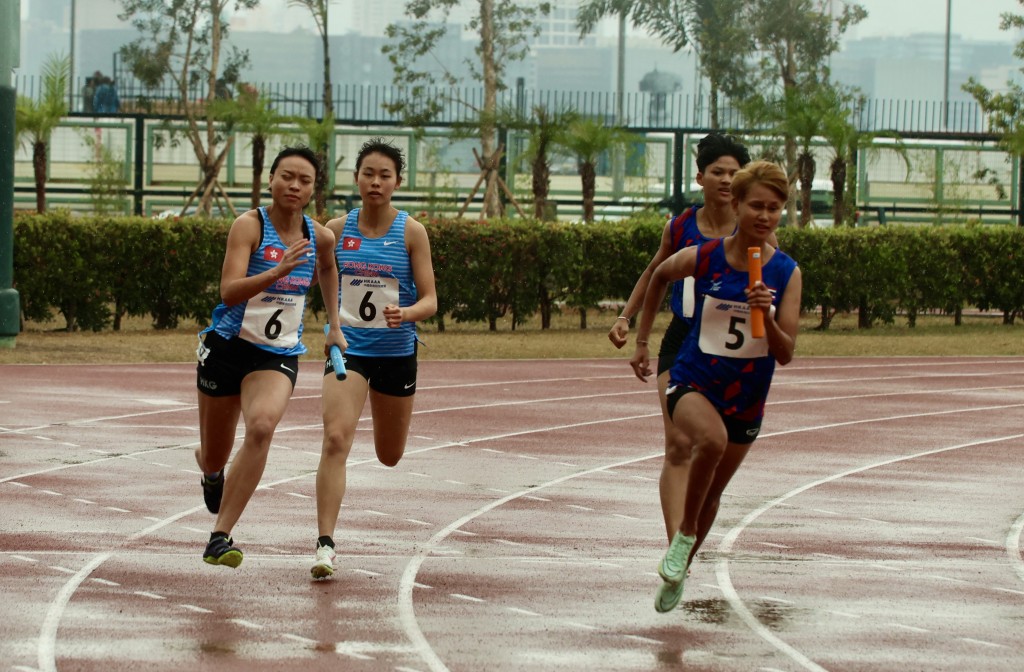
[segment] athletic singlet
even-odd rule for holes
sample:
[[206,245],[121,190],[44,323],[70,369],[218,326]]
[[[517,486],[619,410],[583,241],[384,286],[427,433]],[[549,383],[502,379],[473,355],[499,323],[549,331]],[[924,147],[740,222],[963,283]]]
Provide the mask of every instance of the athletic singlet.
[[[691,246],[705,243],[711,240],[702,234],[697,224],[697,213],[701,206],[692,206],[671,221],[670,226],[670,232],[674,253]],[[673,283],[670,301],[670,305],[672,312],[689,326],[692,326],[695,302],[694,281],[692,276]]]
[[359,209],[354,209],[347,216],[342,235],[335,249],[339,272],[339,308],[342,330],[348,344],[347,354],[371,357],[387,357],[408,356],[415,352],[416,328],[413,322],[403,322],[398,328],[389,328],[384,317],[384,307],[391,303],[405,308],[418,301],[411,262],[405,243],[405,231],[408,212],[400,211],[386,233],[378,238],[365,237],[359,230],[358,221]]
[[[749,320],[750,310],[744,291],[748,284],[748,274],[733,269],[726,260],[723,239],[716,239],[700,246],[697,253],[695,278],[696,306],[692,327],[670,372],[670,384],[688,386],[701,393],[724,415],[747,421],[761,419],[775,366],[775,359],[768,350],[767,338],[751,338]],[[773,306],[777,306],[797,265],[795,261],[777,249],[762,269],[762,281],[773,293]]]
[[[265,350],[287,356],[304,354],[307,350],[301,340],[306,295],[311,285],[316,265],[316,241],[315,230],[309,217],[303,216],[303,236],[312,243],[305,262],[261,292],[244,302],[228,306],[222,303],[214,309],[210,326],[202,331],[200,335],[212,330],[227,339],[239,337]],[[251,277],[275,267],[283,256],[287,247],[280,238],[264,207],[259,207],[257,213],[262,226],[258,248],[250,255],[246,277]]]

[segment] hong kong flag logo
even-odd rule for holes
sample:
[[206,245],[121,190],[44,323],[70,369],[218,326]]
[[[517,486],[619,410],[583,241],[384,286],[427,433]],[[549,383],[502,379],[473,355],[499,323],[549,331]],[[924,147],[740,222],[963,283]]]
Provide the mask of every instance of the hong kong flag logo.
[[285,252],[282,249],[273,247],[266,247],[264,251],[263,260],[268,261],[279,262],[283,257]]
[[361,239],[353,237],[344,237],[343,240],[343,250],[360,250]]

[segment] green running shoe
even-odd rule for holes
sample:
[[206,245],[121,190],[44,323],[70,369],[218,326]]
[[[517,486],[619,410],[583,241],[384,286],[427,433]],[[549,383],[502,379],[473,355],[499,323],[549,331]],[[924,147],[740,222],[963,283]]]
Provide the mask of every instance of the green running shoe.
[[673,584],[667,582],[663,582],[656,593],[655,602],[655,608],[658,613],[666,613],[674,609],[680,602],[683,591],[683,583]]
[[681,585],[685,579],[690,553],[696,541],[695,535],[684,536],[681,532],[677,532],[672,541],[666,554],[660,563],[658,569],[658,573],[665,582]]
[[233,542],[230,536],[217,535],[212,537],[205,550],[203,558],[205,563],[216,565],[221,565],[236,568],[241,564],[243,558],[243,554],[241,550],[233,547]]

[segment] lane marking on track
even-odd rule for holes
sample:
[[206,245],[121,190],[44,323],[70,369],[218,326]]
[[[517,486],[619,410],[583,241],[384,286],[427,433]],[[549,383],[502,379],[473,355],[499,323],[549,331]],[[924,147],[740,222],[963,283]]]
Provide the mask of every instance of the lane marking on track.
[[[55,670],[56,630],[68,602],[80,583],[97,567],[111,557],[112,552],[97,556],[65,584],[49,607],[42,627],[37,649],[41,671]],[[399,599],[401,620],[417,651],[434,670],[447,669],[430,647],[415,621],[411,602],[413,581],[406,581],[406,575],[414,576],[426,556],[421,554],[408,565],[401,584]],[[661,417],[659,412],[526,430],[440,445],[407,452],[407,455],[433,451],[456,445],[463,445],[518,436],[607,423]],[[196,446],[197,442],[186,444],[139,451],[130,455],[115,455],[77,464],[64,465],[17,476],[0,478],[0,483],[12,481],[24,477],[124,458],[135,459],[139,456],[166,450]],[[856,424],[946,414],[954,411],[942,411],[869,419],[767,433],[762,438]],[[189,515],[203,510],[204,506],[196,506],[168,517],[129,536],[127,541],[134,541]],[[609,468],[662,457],[661,452],[561,477],[547,483],[552,485]],[[464,518],[465,522],[526,493],[522,491],[500,499]],[[1024,403],[971,409],[956,412],[992,410],[1021,407]],[[442,539],[450,534],[449,528],[458,528],[463,522],[453,526],[449,525],[431,540]],[[314,471],[270,484],[266,487],[309,477]],[[96,419],[92,421],[172,412],[162,410],[147,413]],[[311,425],[282,430],[295,431],[316,427]],[[88,424],[85,420],[66,424]],[[906,396],[906,393],[895,393],[889,396]],[[968,388],[961,388],[959,392],[967,392]],[[23,429],[13,433],[28,431]],[[57,426],[47,425],[40,428]]]
[[[759,517],[779,504],[818,486],[873,469],[919,458],[976,446],[1003,442],[1023,438],[1024,433],[1010,436],[984,439],[947,447],[891,458],[840,472],[808,483],[792,490],[748,513],[736,526],[729,530],[718,549],[722,556],[716,564],[716,575],[726,600],[747,626],[763,639],[806,669],[816,672],[825,672],[825,669],[769,630],[749,609],[732,584],[729,568],[729,555],[738,537]],[[935,412],[924,414],[911,414],[910,418],[922,415],[939,415],[955,412],[963,414],[964,410]],[[838,425],[873,423],[878,420],[862,420]],[[784,431],[777,434],[793,433]]]
[[967,643],[996,648],[1010,648],[1005,645],[988,641],[965,637],[960,637],[959,639]]
[[1024,559],[1022,559],[1021,546],[1022,533],[1024,533],[1024,512],[1011,527],[1007,535],[1006,542],[1006,551],[1012,565],[1021,581],[1024,582]]

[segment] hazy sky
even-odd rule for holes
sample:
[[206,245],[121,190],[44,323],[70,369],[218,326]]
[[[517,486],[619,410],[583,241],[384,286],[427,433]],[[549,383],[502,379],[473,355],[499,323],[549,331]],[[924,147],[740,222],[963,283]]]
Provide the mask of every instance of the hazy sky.
[[[999,30],[1000,17],[1002,13],[1024,14],[1024,9],[1018,0],[858,0],[859,4],[867,10],[869,16],[850,32],[850,37],[895,36],[921,32],[944,33],[946,29],[946,16],[947,6],[951,7],[951,32],[973,40],[1016,40],[1013,33]],[[841,0],[833,0],[837,7]]]
[[[1005,12],[1024,14],[1024,8],[1018,0],[857,0],[868,12],[868,18],[848,33],[850,38],[877,36],[897,36],[922,32],[945,33],[947,3],[951,6],[952,31],[968,39],[989,40],[1018,40],[1015,35],[999,30],[999,16]],[[288,6],[287,0],[262,0],[258,11],[245,18],[238,16],[233,22],[237,29],[291,30],[299,26],[313,29],[307,11]],[[79,27],[86,28],[91,21],[103,20],[98,17],[115,13],[121,4],[118,0],[77,0]],[[363,0],[333,0],[332,5],[340,21],[352,5]],[[21,0],[23,17],[27,16],[33,0]],[[604,28],[606,32],[615,30],[613,23],[609,21]],[[345,31],[342,26],[331,25],[332,30]],[[823,0],[832,2],[837,6],[845,0]]]

